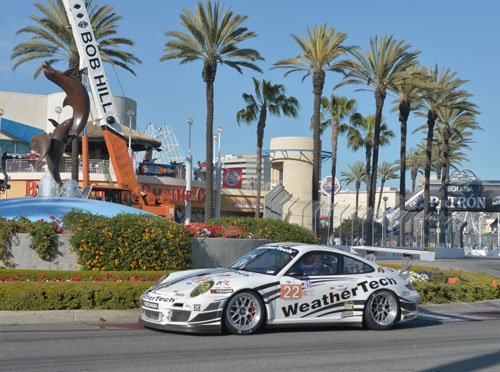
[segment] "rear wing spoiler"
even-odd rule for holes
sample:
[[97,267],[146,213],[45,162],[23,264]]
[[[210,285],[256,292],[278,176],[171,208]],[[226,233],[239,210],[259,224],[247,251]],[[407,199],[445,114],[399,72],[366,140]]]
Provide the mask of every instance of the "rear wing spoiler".
[[359,254],[365,251],[366,255],[366,258],[372,261],[375,261],[376,255],[375,253],[380,252],[399,254],[403,254],[403,260],[401,268],[399,275],[404,278],[407,279],[409,275],[411,265],[414,257],[418,257],[420,260],[429,261],[434,261],[435,257],[435,252],[433,252],[422,250],[402,249],[398,248],[386,248],[370,246],[351,246],[351,251]]

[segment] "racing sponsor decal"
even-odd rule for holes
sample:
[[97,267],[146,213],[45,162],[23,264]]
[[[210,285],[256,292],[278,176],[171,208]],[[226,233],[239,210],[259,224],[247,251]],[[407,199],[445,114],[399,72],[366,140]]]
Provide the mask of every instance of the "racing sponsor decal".
[[281,284],[280,289],[280,298],[284,300],[293,300],[302,299],[302,284]]
[[193,307],[193,311],[199,312],[200,310],[201,312],[201,304],[194,304]]
[[234,291],[233,289],[229,288],[214,288],[216,289],[211,289],[210,293],[213,294],[222,294],[233,293]]
[[210,277],[202,276],[198,277],[191,279],[195,282],[201,283],[204,282],[210,281],[211,279]]
[[152,309],[158,309],[160,304],[156,303],[143,300],[141,300],[141,305],[144,307]]
[[376,290],[380,287],[384,287],[390,285],[398,285],[395,279],[389,277],[376,280],[359,282],[356,286],[338,293],[334,293],[332,292],[310,302],[306,302],[299,305],[299,303],[290,304],[281,308],[285,318],[299,314],[304,316],[308,316],[314,313],[324,310],[342,302],[344,303],[354,297],[358,296],[358,291],[362,291],[363,293],[367,293],[372,290]]
[[303,296],[307,297],[315,295],[314,294],[314,290],[310,289],[307,289],[303,290]]
[[230,281],[228,280],[221,280],[217,282],[216,282],[215,286],[219,287],[223,286],[221,287],[230,287]]
[[309,280],[304,280],[303,279],[302,284],[303,289],[310,288],[312,287],[311,281]]
[[344,310],[354,310],[354,305],[356,304],[352,301],[349,301],[344,303]]
[[354,315],[353,311],[343,311],[341,314],[341,316],[342,318],[353,317]]
[[157,302],[175,302],[175,299],[166,297],[152,295],[150,294],[145,294],[144,296],[144,300],[148,301]]

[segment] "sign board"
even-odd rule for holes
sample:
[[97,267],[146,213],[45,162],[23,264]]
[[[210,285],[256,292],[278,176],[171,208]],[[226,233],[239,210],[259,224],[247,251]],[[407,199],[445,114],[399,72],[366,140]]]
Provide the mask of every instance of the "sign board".
[[[326,176],[321,182],[320,186],[322,193],[326,196],[330,196],[332,191],[332,177],[330,176]],[[334,194],[336,194],[340,191],[341,187],[340,181],[339,181],[337,177],[335,177],[334,192]]]

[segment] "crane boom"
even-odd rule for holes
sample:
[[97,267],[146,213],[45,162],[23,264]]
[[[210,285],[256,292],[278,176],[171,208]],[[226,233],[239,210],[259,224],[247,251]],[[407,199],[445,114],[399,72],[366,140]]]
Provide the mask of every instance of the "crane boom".
[[87,75],[94,103],[97,113],[95,120],[101,126],[106,145],[117,179],[118,187],[131,191],[132,206],[165,216],[171,215],[172,205],[156,205],[157,201],[154,195],[148,194],[144,200],[141,195],[140,185],[137,180],[126,142],[121,127],[118,114],[104,68],[103,63],[84,0],[63,0],[67,15],[80,58],[80,67]]

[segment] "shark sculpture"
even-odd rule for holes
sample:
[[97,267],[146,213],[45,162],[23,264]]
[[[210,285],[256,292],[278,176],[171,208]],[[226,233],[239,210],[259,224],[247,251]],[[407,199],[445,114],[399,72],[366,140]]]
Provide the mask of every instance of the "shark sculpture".
[[63,72],[53,69],[49,63],[45,62],[43,66],[45,76],[51,81],[61,87],[66,94],[66,98],[64,99],[63,106],[70,105],[73,109],[73,117],[64,121],[62,124],[52,119],[48,120],[56,127],[52,133],[45,133],[39,134],[33,137],[30,142],[31,148],[40,155],[37,165],[45,158],[49,171],[55,180],[60,186],[62,183],[59,170],[59,164],[64,152],[65,147],[71,137],[78,136],[85,126],[88,119],[90,108],[90,103],[87,91],[81,82],[77,79],[70,75],[77,69],[72,68]]

